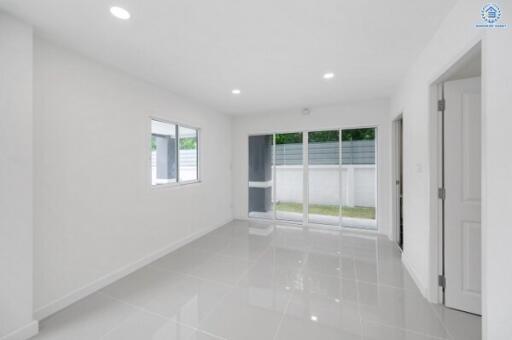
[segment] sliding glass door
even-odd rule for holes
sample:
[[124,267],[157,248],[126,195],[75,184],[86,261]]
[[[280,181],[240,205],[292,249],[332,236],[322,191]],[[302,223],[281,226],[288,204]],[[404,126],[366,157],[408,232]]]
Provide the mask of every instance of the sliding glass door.
[[331,225],[340,225],[341,208],[340,169],[340,130],[332,130],[330,131],[316,131],[308,133],[308,219],[309,223]]
[[303,222],[303,183],[304,179],[303,170],[303,135],[300,131],[296,133],[276,134],[275,137],[275,204],[276,218],[282,220],[297,222]]
[[376,133],[376,128],[364,128],[360,129],[352,129],[342,130],[342,226],[349,227],[367,229],[376,229],[376,195],[377,191],[376,181],[377,177],[375,137]]
[[315,224],[363,229],[376,229],[377,181],[376,146],[376,128],[370,128],[299,132],[249,136],[249,217],[274,219],[309,224]]

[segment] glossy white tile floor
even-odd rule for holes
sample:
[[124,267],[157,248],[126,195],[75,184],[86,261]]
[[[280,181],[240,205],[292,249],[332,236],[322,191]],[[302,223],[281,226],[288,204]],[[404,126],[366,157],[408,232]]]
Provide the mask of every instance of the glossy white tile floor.
[[398,248],[384,237],[345,231],[341,232],[280,225],[234,221],[196,241],[43,321],[40,334],[33,339],[72,340],[118,339],[129,340],[217,339],[262,340],[268,339],[299,340],[345,340],[428,340],[436,339],[467,340],[480,339],[480,318],[427,303],[422,297],[402,265]]

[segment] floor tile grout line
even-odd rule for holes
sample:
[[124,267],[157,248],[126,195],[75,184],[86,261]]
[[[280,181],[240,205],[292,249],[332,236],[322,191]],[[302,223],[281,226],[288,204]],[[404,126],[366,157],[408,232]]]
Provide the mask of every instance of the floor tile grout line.
[[[364,323],[368,323],[373,324],[380,325],[385,327],[398,329],[416,334],[432,338],[433,339],[444,340],[448,340],[445,338],[439,337],[429,334],[421,332],[407,328],[401,327],[394,325],[376,321],[365,321],[362,314],[361,306],[366,306],[368,305],[361,302],[361,296],[360,292],[359,285],[357,285],[357,292],[359,312],[361,320],[361,325],[363,329],[363,339],[365,332],[364,327]],[[405,292],[408,292],[404,289],[393,287],[389,287],[383,286],[387,288],[392,288],[402,290]],[[441,322],[442,327],[447,333],[449,335],[443,323]],[[429,308],[432,308],[431,303],[427,301],[428,304],[430,305]],[[373,285],[378,287],[378,284],[372,284]],[[435,312],[433,309],[432,311],[434,314]],[[369,283],[363,282],[367,284],[371,284]],[[436,314],[436,318],[438,318],[437,316]]]
[[228,340],[228,339],[215,334],[211,333],[208,331],[201,329],[197,328],[196,331],[197,332],[205,334],[211,337],[213,337],[220,340]]
[[359,280],[355,279],[356,282],[365,284],[379,286],[381,287],[394,289],[403,291],[409,293],[416,293],[420,296],[421,296],[421,292],[414,290],[416,289],[412,289],[401,287],[395,286],[387,284],[373,282],[369,281]]
[[[363,340],[367,337],[365,337],[365,332],[361,307],[360,294],[359,282],[357,280],[356,282],[356,302],[358,311],[360,327],[360,331],[361,335],[360,338]],[[355,263],[353,261],[353,265],[356,278],[357,279],[357,271]]]
[[[153,311],[146,308],[119,298],[115,297],[108,293],[99,291],[98,293],[112,300],[130,307],[138,311],[163,319],[168,322],[172,322],[179,325],[190,329],[195,331],[202,332],[220,339],[224,339],[224,338],[214,334],[206,331],[197,327],[171,318],[162,314]],[[120,327],[126,320],[128,317],[121,323],[108,332],[109,333],[114,330]],[[102,337],[102,338],[108,334],[106,332]]]
[[[172,321],[177,323],[177,321],[169,317],[159,313],[149,310],[146,308],[136,304],[130,302],[120,298],[114,296],[109,293],[102,291],[98,292],[98,293],[112,300],[130,307],[136,309],[137,311],[146,313],[157,317],[162,318],[168,321]],[[189,327],[188,325],[185,326]]]
[[[226,254],[224,251],[231,246],[223,246],[221,250],[209,250],[201,249],[201,247],[192,244],[205,237],[211,234],[206,234],[200,238],[176,250],[184,249],[188,247],[192,250],[196,251],[226,258],[235,259],[241,261],[245,261],[250,263],[254,262],[236,255]],[[244,237],[227,237],[221,236],[211,235],[211,237],[228,241],[234,241],[232,240],[238,241]],[[264,250],[260,251],[263,253],[267,251],[266,250],[271,246],[267,245]],[[175,252],[172,252],[166,255],[167,256],[171,255]]]
[[[242,261],[247,261],[246,259],[236,256],[226,254],[222,254],[218,252],[211,251],[207,251],[197,248],[193,247],[195,251],[196,250],[203,252],[210,252],[217,255]],[[407,290],[414,291],[414,289],[387,284],[378,282],[374,282],[366,280],[358,279],[354,279],[357,281],[375,284],[397,288]],[[260,254],[256,260],[252,261],[248,261],[252,265],[257,264],[257,263],[264,253],[268,251],[268,249],[273,248],[270,246]],[[365,259],[352,256],[345,255],[341,255],[337,254],[338,256],[348,258],[354,261],[361,260],[365,260]],[[358,275],[357,264],[354,266],[357,277]],[[335,276],[329,274],[321,273],[317,273],[322,275],[331,276]],[[311,246],[304,252],[309,252],[313,246]],[[353,278],[347,277],[343,277],[347,279],[351,279]],[[339,275],[342,276],[344,275]]]
[[[343,276],[343,274],[337,275],[333,275],[321,272],[311,271],[316,275],[328,276],[328,277],[344,279],[369,284],[403,290],[409,292],[416,292],[416,290],[411,288],[401,287],[393,285],[383,283],[379,282],[374,282],[366,280],[360,279],[356,276],[360,276],[357,273],[357,266],[354,266],[355,278],[347,276]],[[221,284],[232,287],[231,285],[220,281],[209,279],[196,275],[183,271],[173,269],[169,269],[164,266],[158,265],[152,263],[147,266],[152,267],[161,271],[172,273],[178,273],[206,281],[214,283]],[[259,255],[258,259],[253,262],[248,262],[250,268],[247,269],[247,272],[256,266],[265,253],[268,249],[260,255]],[[238,260],[243,260],[238,258],[234,258]],[[287,267],[285,264],[281,267]],[[241,275],[243,277],[246,272]],[[235,286],[236,284],[232,285]]]
[[[397,329],[426,337],[438,340],[449,340],[450,338],[441,337],[427,333],[409,328],[401,327],[397,325],[392,324],[380,321],[376,321],[372,320],[371,321],[365,320],[362,316],[363,327],[365,323],[383,326],[388,328]],[[444,325],[442,325],[444,330],[446,331],[444,327]],[[364,304],[363,304],[363,306],[368,306]]]
[[[216,312],[217,308],[222,305],[229,295],[234,292],[237,287],[233,286],[224,294],[222,296],[217,303],[214,304],[209,312],[205,314],[201,321],[198,322],[198,327],[196,327],[197,329],[207,333],[210,334],[214,334],[209,332],[200,328],[200,324],[205,321],[208,320],[213,313]],[[218,335],[215,336],[219,337]],[[224,339],[223,337],[220,338]]]
[[253,263],[248,262],[249,266],[240,275],[235,282],[233,286],[225,283],[214,280],[208,279],[188,273],[170,269],[166,268],[162,266],[150,264],[159,270],[166,272],[177,273],[207,282],[224,285],[225,287],[229,288],[229,291],[221,297],[219,301],[212,309],[203,319],[204,320],[210,317],[218,306],[226,299],[228,295],[232,293],[235,289],[240,288],[239,285],[244,276],[249,273],[250,270],[256,266],[260,259],[264,256],[268,249],[264,250]]
[[100,336],[99,340],[103,340],[109,335],[113,333],[117,330],[121,328],[123,325],[127,323],[130,316],[131,315],[126,316],[122,321],[114,326],[105,333]]
[[385,327],[387,328],[396,329],[425,337],[435,340],[450,340],[447,338],[439,337],[437,336],[411,329],[398,326],[377,321],[365,321],[366,323]]
[[[142,312],[162,319],[167,322],[173,322],[177,323],[176,321],[158,313],[153,312],[146,309],[142,307],[137,305],[115,297],[103,291],[100,291],[97,293],[111,300],[131,308],[138,312]],[[100,339],[103,339],[109,334],[120,328],[124,324],[125,324],[131,315],[131,314],[124,318],[122,322],[118,324],[108,331],[101,336]]]
[[[186,249],[186,247],[189,247],[189,249],[202,253],[204,253],[213,256],[217,256],[223,258],[251,263],[253,262],[251,260],[245,259],[241,257],[224,253],[221,251],[204,250],[197,247],[188,244],[179,249]],[[167,256],[172,256],[174,252],[172,252],[166,255]],[[208,258],[209,261],[212,258]]]
[[[436,318],[441,324],[443,328],[448,336],[449,339],[455,339],[455,338],[451,333],[448,328],[443,321],[438,313],[434,308],[434,304],[427,300],[427,301],[430,306],[430,307]],[[444,307],[444,305],[439,304],[439,305]]]
[[[101,340],[105,338],[105,336],[106,336],[116,330],[124,324],[125,324],[131,315],[131,313],[130,313],[121,319],[123,320],[117,324],[110,327],[109,328],[106,332],[100,335],[99,339]],[[102,293],[100,292],[96,292],[95,294],[111,299],[110,297],[106,296]],[[116,302],[121,303],[120,301],[116,301]]]
[[[236,286],[236,284],[231,284],[224,282],[210,279],[199,276],[185,271],[173,269],[170,269],[160,265],[151,264],[148,266],[151,266],[158,270],[170,273],[177,273],[185,275],[206,281],[208,281],[214,283],[221,284],[227,286]],[[252,266],[253,264],[249,262],[248,261],[248,266]],[[204,264],[210,261],[211,260],[209,260],[202,264]]]
[[[327,274],[322,272],[312,271],[311,273],[316,275],[328,277],[332,278],[336,278],[346,280],[367,284],[379,286],[395,289],[402,290],[408,292],[414,292],[421,293],[419,292],[414,289],[396,286],[383,283],[368,281],[350,277],[346,276],[341,275],[343,274],[337,275]],[[287,266],[282,266],[285,267]],[[289,269],[292,267],[288,268]]]
[[[266,252],[272,248],[270,247],[269,247],[258,256],[258,259],[253,262],[240,276],[232,290],[233,291],[236,289],[241,288],[240,283],[244,276],[248,274],[259,262],[264,255],[265,257]],[[279,329],[283,319],[284,319],[285,313],[291,300],[291,298],[293,294],[293,292],[290,293],[290,294],[282,316],[275,334],[274,337],[277,336],[277,332]],[[204,319],[205,320],[209,318],[214,311],[216,307],[220,305],[227,297],[227,296],[232,293],[228,293],[223,296],[222,301],[220,301]]]
[[[246,259],[241,257],[224,253],[221,251],[216,251],[204,250],[197,248],[193,246],[190,246],[190,248],[196,251],[198,251],[225,258],[230,259],[252,263],[252,261]],[[171,255],[172,255],[172,253],[168,254]],[[229,247],[224,247],[227,248]]]
[[178,274],[199,280],[207,283],[211,283],[223,286],[226,288],[232,288],[236,287],[236,285],[223,282],[206,278],[189,273],[182,271],[165,268],[161,266],[157,266],[152,264],[148,265],[158,271],[170,274]]
[[[212,314],[216,311],[217,307],[221,305],[227,298],[229,295],[233,293],[237,289],[241,288],[239,284],[243,277],[245,275],[249,272],[249,268],[242,273],[234,286],[230,287],[230,290],[219,299],[219,302],[215,304],[216,305],[211,308],[211,311],[204,316],[203,321],[209,319]],[[262,256],[263,256],[266,251],[259,256],[258,260],[251,264],[250,267],[254,267]],[[200,328],[199,329],[199,330],[205,332],[205,331]]]
[[293,297],[294,297],[295,293],[294,291],[293,291],[289,294],[288,299],[282,313],[281,318],[279,322],[273,337],[273,338],[271,339],[276,340],[285,318],[287,313],[288,309]]
[[243,270],[243,271],[238,277],[235,281],[233,288],[235,288],[239,287],[239,284],[245,275],[249,273],[258,263],[259,261],[264,255],[267,251],[269,249],[265,249],[257,258],[254,262],[247,261],[248,265],[246,269]]
[[[258,256],[258,259],[253,262],[249,262],[249,268],[243,272],[240,276],[240,278],[235,281],[234,286],[227,283],[215,280],[209,279],[196,275],[184,271],[169,269],[164,267],[160,265],[156,265],[152,263],[149,266],[162,271],[173,273],[178,273],[199,279],[209,282],[220,284],[231,287],[236,287],[243,276],[256,266],[268,249],[267,249]],[[414,289],[396,286],[383,283],[364,280],[358,279],[358,272],[357,267],[354,263],[355,278],[348,277],[341,274],[339,276],[318,272],[312,272],[317,275],[321,275],[335,278],[339,278],[348,280],[352,280],[358,282],[380,286],[403,290],[407,292],[416,292],[416,290]],[[229,256],[222,256],[227,257],[234,258],[238,260],[244,260]]]

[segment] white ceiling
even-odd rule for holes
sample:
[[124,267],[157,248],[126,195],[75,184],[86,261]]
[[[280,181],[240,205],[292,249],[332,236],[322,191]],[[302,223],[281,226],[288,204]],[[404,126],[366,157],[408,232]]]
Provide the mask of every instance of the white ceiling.
[[[37,31],[88,56],[165,87],[176,93],[201,102],[223,112],[235,114],[266,112],[278,109],[322,105],[355,100],[387,97],[392,93],[399,80],[434,33],[442,20],[457,0],[206,0],[0,0],[0,8],[34,24]],[[122,21],[111,16],[109,8],[114,5],[123,7],[131,12],[132,18],[128,21]],[[337,76],[331,81],[322,80],[322,74],[328,71],[334,72]],[[241,88],[242,94],[236,97],[231,94],[232,88]]]

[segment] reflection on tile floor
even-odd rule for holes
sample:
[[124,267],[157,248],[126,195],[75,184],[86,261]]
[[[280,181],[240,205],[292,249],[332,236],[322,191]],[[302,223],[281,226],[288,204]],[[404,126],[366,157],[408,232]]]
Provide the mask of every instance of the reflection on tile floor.
[[480,318],[428,303],[421,295],[411,278],[402,265],[398,248],[384,237],[366,233],[314,229],[278,224],[234,221],[48,318],[41,323],[41,331],[36,340],[150,339],[154,340],[197,339],[263,340],[267,339],[298,340],[302,339],[373,340],[479,340],[481,331]]

